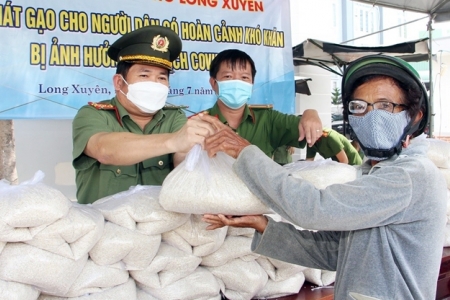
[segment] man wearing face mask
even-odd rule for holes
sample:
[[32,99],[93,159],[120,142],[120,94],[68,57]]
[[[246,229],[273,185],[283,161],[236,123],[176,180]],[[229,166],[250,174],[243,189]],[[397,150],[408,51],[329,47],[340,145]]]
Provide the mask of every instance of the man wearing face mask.
[[210,64],[210,83],[218,98],[216,104],[206,111],[211,115],[218,117],[221,122],[227,125],[242,137],[262,150],[267,156],[271,157],[276,149],[281,146],[291,146],[303,149],[307,143],[312,145],[322,134],[322,124],[316,110],[306,110],[302,117],[286,114],[267,108],[254,108],[246,104],[251,98],[256,71],[254,62],[250,56],[244,52],[236,49],[230,49],[219,52]]
[[442,174],[427,156],[428,143],[423,136],[414,138],[423,133],[430,118],[430,109],[427,92],[417,72],[406,62],[398,58],[381,55],[369,55],[355,61],[346,68],[342,77],[344,117],[349,122],[368,160],[358,168],[363,174],[351,182],[330,185],[321,191],[305,180],[292,177],[289,172],[269,159],[258,149],[209,116],[202,117],[222,130],[206,139],[205,148],[211,156],[220,150],[236,158],[232,168],[236,174],[260,200],[282,217],[296,225],[311,230],[300,230],[288,223],[276,222],[270,218],[262,215],[231,217],[223,215],[205,215],[204,220],[211,224],[208,228],[213,229],[225,226],[248,227],[257,229],[251,245],[252,251],[262,255],[308,267],[336,271],[334,299],[436,299],[436,290],[445,236],[447,201],[447,186]]
[[174,167],[195,144],[203,144],[204,138],[213,132],[211,125],[194,118],[187,120],[185,115],[181,110],[164,107],[169,91],[169,74],[172,70],[172,62],[178,57],[182,47],[181,41],[177,34],[170,29],[160,26],[146,26],[124,35],[111,45],[107,55],[118,64],[113,80],[116,96],[112,99],[83,106],[78,112],[73,121],[73,165],[76,171],[77,199],[79,203],[91,203],[103,197],[127,190],[134,185],[161,185],[164,179]]

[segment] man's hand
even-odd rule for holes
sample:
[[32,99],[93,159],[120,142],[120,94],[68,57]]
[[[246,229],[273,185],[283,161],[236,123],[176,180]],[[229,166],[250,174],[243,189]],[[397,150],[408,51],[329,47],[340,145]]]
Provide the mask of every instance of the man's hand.
[[225,153],[234,158],[237,158],[242,150],[247,146],[251,145],[248,141],[240,136],[230,129],[222,129],[222,130],[213,135],[206,138],[204,148],[207,152],[210,157],[216,156],[217,152],[221,151]]
[[235,158],[237,158],[241,151],[247,146],[251,145],[247,140],[241,137],[237,134],[229,127],[225,125],[216,118],[211,116],[205,115],[200,115],[201,120],[205,121],[211,124],[218,132],[210,136],[205,139],[204,148],[208,153],[209,157],[215,156],[217,152],[221,151]]
[[299,131],[300,135],[299,137],[299,141],[306,138],[307,145],[311,147],[322,135],[322,123],[316,110],[308,109],[303,112],[299,125]]
[[196,116],[197,117],[189,118],[184,126],[180,130],[176,132],[173,136],[168,142],[171,152],[176,152],[187,153],[196,144],[200,144],[204,147],[205,138],[217,132],[217,129],[209,123],[202,120]]
[[202,219],[205,223],[206,222],[210,224],[206,229],[208,230],[212,230],[226,226],[254,228],[257,232],[263,233],[268,223],[268,219],[263,215],[250,215],[237,217],[231,216],[226,216],[222,214],[215,215],[205,214]]

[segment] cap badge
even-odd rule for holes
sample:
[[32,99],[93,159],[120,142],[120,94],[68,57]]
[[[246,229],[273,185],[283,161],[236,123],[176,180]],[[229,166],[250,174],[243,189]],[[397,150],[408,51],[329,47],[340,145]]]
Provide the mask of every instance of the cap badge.
[[152,42],[151,47],[153,50],[162,52],[166,52],[168,51],[169,41],[167,38],[168,37],[162,37],[159,35],[158,35],[154,37]]

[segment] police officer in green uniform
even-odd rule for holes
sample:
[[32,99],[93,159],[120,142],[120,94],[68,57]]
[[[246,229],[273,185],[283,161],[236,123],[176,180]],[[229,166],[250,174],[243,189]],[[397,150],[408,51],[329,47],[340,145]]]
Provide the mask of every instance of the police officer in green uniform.
[[179,109],[165,107],[169,84],[169,74],[172,70],[172,63],[181,52],[182,44],[177,34],[170,29],[160,26],[146,26],[124,35],[111,45],[108,51],[108,56],[118,63],[116,73],[113,77],[113,82],[116,93],[115,98],[97,103],[90,103],[79,110],[73,121],[73,165],[76,171],[77,199],[79,203],[91,203],[103,197],[127,190],[133,185],[161,185],[164,179],[173,168],[184,159],[184,155],[197,143],[203,144],[204,138],[214,131],[211,125],[196,118],[187,119],[184,113]]
[[256,69],[253,61],[249,55],[242,51],[235,49],[221,51],[211,62],[210,71],[210,83],[218,98],[214,106],[206,111],[209,115],[217,116],[221,122],[229,126],[238,134],[261,149],[267,155],[271,158],[276,148],[283,146],[291,146],[302,148],[307,144],[312,144],[320,136],[322,129],[322,124],[316,110],[306,110],[301,118],[298,116],[285,114],[272,109],[272,105],[253,106],[247,105],[247,101],[251,98]]
[[351,143],[345,136],[334,130],[328,128],[324,128],[322,136],[310,147],[309,145],[307,148],[306,161],[313,161],[318,152],[324,159],[330,158],[334,161],[345,163],[351,165],[361,165],[362,161],[361,157],[358,152]]

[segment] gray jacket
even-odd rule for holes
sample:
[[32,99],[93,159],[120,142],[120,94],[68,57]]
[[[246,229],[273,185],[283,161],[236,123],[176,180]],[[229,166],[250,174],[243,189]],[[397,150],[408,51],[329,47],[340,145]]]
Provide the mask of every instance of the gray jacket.
[[255,234],[251,250],[260,254],[303,266],[327,270],[336,270],[335,299],[400,299],[435,299],[436,288],[443,247],[446,221],[447,190],[445,180],[433,163],[426,157],[427,143],[422,141],[412,144],[398,156],[382,161],[372,168],[368,163],[360,166],[363,175],[356,180],[345,184],[334,184],[320,191],[306,181],[292,177],[284,168],[275,163],[255,146],[245,147],[232,168],[255,195],[282,217],[301,227],[318,231],[298,230],[288,223],[278,223],[271,220],[263,234]]

